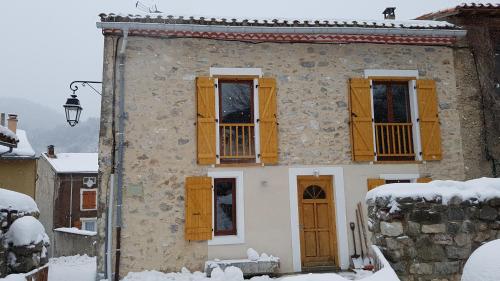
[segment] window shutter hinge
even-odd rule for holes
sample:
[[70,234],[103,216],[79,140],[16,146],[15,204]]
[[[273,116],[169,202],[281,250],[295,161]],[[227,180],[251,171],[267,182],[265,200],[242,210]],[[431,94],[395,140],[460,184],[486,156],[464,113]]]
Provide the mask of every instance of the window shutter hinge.
[[215,119],[215,122],[218,123],[220,121],[217,119]]
[[413,88],[416,90],[417,88],[415,84]]
[[370,89],[372,89],[372,85],[370,83]]
[[259,84],[257,84],[256,83],[255,88],[259,88]]
[[420,118],[417,118],[417,122],[420,122]]
[[260,121],[260,119],[257,119],[256,122],[259,123]]
[[422,156],[424,154],[421,152],[419,152],[419,155]]
[[260,158],[261,158],[261,154],[258,154],[257,157]]
[[374,156],[377,156],[377,152],[374,152]]
[[216,82],[214,85],[215,88],[218,88],[218,86]]
[[371,120],[373,124],[374,120],[374,119],[372,118]]
[[221,157],[218,155],[216,155],[216,158],[219,159]]

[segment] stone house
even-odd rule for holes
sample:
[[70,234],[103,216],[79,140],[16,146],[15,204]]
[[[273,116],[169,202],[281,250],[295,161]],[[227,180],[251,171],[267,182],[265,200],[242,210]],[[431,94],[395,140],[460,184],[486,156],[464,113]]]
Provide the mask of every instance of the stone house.
[[[97,216],[97,153],[55,153],[55,148],[51,144],[46,152],[41,155],[38,162],[37,174],[38,176],[36,194],[36,202],[40,210],[40,217],[39,219],[44,226],[51,241],[54,241],[54,245],[58,244],[55,238],[55,231],[60,228],[76,228],[92,232],[96,232]],[[56,247],[51,248],[50,256],[54,256]]]
[[415,20],[410,21],[260,20],[102,14],[98,26],[104,34],[104,65],[99,157],[98,229],[100,253],[97,271],[122,277],[128,272],[149,269],[177,271],[183,266],[199,271],[206,260],[243,258],[248,247],[280,257],[281,272],[295,272],[328,266],[347,268],[353,248],[348,222],[356,222],[356,204],[363,201],[367,190],[386,182],[424,182],[430,179],[464,179],[470,177],[464,160],[481,151],[480,145],[464,149],[463,138],[476,138],[477,131],[467,131],[461,116],[479,114],[460,97],[478,95],[473,89],[458,86],[461,72],[456,73],[455,44],[465,36],[465,31],[447,22]]
[[468,88],[467,93],[463,98],[468,100],[467,109],[461,117],[464,129],[472,133],[470,138],[464,139],[464,150],[474,149],[477,144],[481,144],[481,150],[479,154],[467,153],[470,158],[465,160],[469,163],[467,169],[472,178],[487,175],[495,177],[500,177],[500,58],[498,54],[500,50],[500,4],[477,4],[471,3],[456,6],[452,8],[439,11],[420,16],[418,19],[445,21],[458,25],[467,30],[467,37],[456,45],[455,52],[455,59],[458,72],[462,79],[457,79],[457,88]]
[[37,157],[29,141],[26,131],[18,128],[18,116],[15,114],[8,114],[7,120],[4,113],[1,113],[0,122],[0,127],[5,127],[16,136],[17,141],[15,145],[1,145],[1,143],[7,144],[7,139],[0,139],[0,187],[25,194],[35,198],[36,174],[36,169]]

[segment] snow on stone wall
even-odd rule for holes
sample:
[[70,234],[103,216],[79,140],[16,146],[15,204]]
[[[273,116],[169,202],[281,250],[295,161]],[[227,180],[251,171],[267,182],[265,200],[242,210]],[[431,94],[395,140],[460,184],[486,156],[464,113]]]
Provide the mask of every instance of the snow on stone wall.
[[369,220],[369,229],[372,233],[372,243],[380,247],[381,251],[402,280],[460,280],[460,275],[465,262],[474,250],[488,241],[500,238],[500,179],[480,179],[466,182],[438,181],[426,184],[398,184],[386,185],[375,189],[367,195],[367,200]]

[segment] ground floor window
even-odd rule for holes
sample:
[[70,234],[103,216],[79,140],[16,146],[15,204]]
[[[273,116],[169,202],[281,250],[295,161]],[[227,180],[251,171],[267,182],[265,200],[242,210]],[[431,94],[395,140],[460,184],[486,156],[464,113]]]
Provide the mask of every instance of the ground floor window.
[[236,178],[214,178],[214,236],[231,235],[237,235],[236,218]]
[[97,227],[96,226],[97,221],[96,218],[81,218],[81,226],[82,230],[91,231],[96,231]]

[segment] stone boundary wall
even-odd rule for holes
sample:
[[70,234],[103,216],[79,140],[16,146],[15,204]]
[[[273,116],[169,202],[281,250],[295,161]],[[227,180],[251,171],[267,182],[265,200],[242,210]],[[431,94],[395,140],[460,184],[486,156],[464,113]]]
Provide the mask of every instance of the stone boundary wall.
[[485,202],[477,202],[477,200],[463,200],[454,196],[445,206],[440,198],[430,201],[420,198],[397,198],[393,200],[382,197],[367,200],[369,218],[368,223],[369,229],[372,233],[372,243],[378,246],[392,267],[403,281],[411,281],[415,280],[424,281],[430,280],[451,281],[459,281],[465,263],[472,252],[485,242],[500,238],[500,198],[489,199]]
[[86,235],[71,233],[64,232],[55,230],[54,233],[54,240],[52,243],[52,247],[54,247],[54,257],[68,256],[81,255],[85,254],[92,257],[96,256],[97,246],[97,235]]

